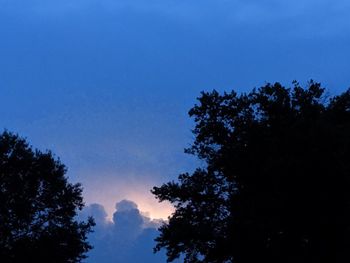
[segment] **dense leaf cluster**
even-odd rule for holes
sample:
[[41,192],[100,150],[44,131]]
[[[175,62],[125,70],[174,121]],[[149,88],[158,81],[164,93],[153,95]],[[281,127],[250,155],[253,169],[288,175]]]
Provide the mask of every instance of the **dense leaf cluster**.
[[76,211],[83,208],[82,189],[79,184],[71,184],[67,182],[65,166],[49,152],[45,153],[32,149],[25,140],[6,131],[0,135],[0,263],[20,262],[71,263],[79,262],[85,257],[85,253],[91,248],[87,241],[87,235],[94,223],[91,219],[86,222],[80,222],[76,220]]
[[160,201],[169,201],[175,205],[176,210],[167,224],[161,227],[155,250],[166,248],[169,262],[183,254],[185,262],[228,262],[243,263],[266,262],[272,263],[291,262],[305,263],[322,262],[349,262],[346,250],[349,245],[349,218],[350,140],[350,94],[349,90],[339,96],[328,98],[320,84],[311,81],[305,89],[295,82],[293,88],[286,88],[278,83],[266,85],[247,94],[239,95],[235,92],[220,94],[215,91],[202,93],[198,103],[188,113],[194,118],[196,125],[193,131],[195,138],[193,145],[186,151],[205,161],[205,167],[198,168],[194,173],[180,175],[177,182],[172,181],[152,190]]

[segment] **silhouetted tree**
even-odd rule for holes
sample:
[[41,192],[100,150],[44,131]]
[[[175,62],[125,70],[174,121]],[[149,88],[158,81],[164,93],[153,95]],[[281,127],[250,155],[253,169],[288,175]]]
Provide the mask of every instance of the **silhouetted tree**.
[[293,88],[286,88],[279,84],[268,84],[247,94],[239,95],[235,92],[220,94],[216,91],[202,93],[198,103],[188,113],[194,118],[196,125],[193,131],[195,138],[194,143],[186,152],[198,156],[206,164],[191,174],[187,173],[179,175],[178,182],[173,181],[151,190],[160,201],[168,200],[175,205],[176,210],[167,224],[161,227],[155,251],[166,248],[169,262],[183,254],[186,262],[224,262],[247,263],[263,262],[284,263],[349,262],[349,232],[350,127],[350,91],[329,99],[324,94],[324,89],[317,83],[311,81],[305,89],[295,82]]
[[44,153],[31,148],[25,140],[14,134],[5,131],[0,136],[0,263],[7,263],[14,262],[71,263],[80,262],[91,247],[87,241],[87,236],[94,224],[91,218],[86,222],[77,221],[76,217],[77,211],[83,208],[82,189],[80,184],[71,184],[67,182],[65,166],[58,160],[54,158],[51,152]]

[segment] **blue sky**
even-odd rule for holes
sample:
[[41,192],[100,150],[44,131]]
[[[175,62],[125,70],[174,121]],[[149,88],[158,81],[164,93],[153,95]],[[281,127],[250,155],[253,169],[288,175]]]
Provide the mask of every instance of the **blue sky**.
[[71,180],[83,182],[87,204],[96,203],[102,204],[111,221],[117,203],[124,199],[130,199],[138,204],[138,209],[149,214],[151,218],[164,217],[172,211],[169,205],[157,205],[148,191],[151,187],[175,178],[181,172],[190,170],[198,164],[194,159],[182,153],[192,140],[191,132],[192,122],[187,116],[188,110],[194,103],[201,90],[230,90],[247,91],[268,82],[279,81],[288,86],[294,79],[303,84],[311,78],[324,84],[330,93],[337,93],[350,87],[350,77],[348,73],[350,66],[350,21],[348,17],[350,2],[343,0],[278,1],[274,0],[205,0],[201,1],[187,0],[60,0],[0,0],[0,98],[1,126],[26,137],[36,148],[53,150],[68,167]]

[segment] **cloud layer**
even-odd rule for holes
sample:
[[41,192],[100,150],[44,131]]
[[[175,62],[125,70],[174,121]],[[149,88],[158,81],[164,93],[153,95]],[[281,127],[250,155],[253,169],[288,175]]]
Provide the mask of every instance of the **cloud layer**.
[[157,228],[164,222],[160,220],[152,220],[140,211],[136,203],[128,200],[122,200],[116,204],[116,209],[112,221],[108,220],[106,211],[102,205],[98,204],[92,204],[86,207],[79,216],[84,219],[90,216],[94,217],[96,224],[94,233],[90,234],[89,240],[95,248],[88,253],[89,258],[84,261],[87,263],[93,263],[97,262],[102,263],[157,263],[166,262],[166,257],[164,251],[153,255],[153,248],[155,245],[154,239],[158,234]]

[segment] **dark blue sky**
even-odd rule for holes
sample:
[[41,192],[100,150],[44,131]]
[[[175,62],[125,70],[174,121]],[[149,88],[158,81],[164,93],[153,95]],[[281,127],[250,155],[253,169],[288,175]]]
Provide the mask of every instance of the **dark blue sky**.
[[36,148],[53,150],[69,168],[70,180],[84,183],[86,202],[103,204],[111,219],[115,203],[125,198],[135,201],[141,211],[149,211],[151,217],[165,216],[169,211],[169,206],[157,206],[148,191],[151,187],[176,177],[178,173],[188,170],[195,166],[192,159],[183,154],[183,148],[190,144],[192,122],[187,116],[187,112],[201,91],[214,89],[246,91],[265,83],[279,81],[288,86],[294,79],[304,84],[312,78],[323,83],[330,93],[336,93],[350,87],[350,22],[348,18],[350,2],[343,0],[296,0],[292,1],[270,0],[107,0],[0,0],[0,98],[1,126],[26,137]]

